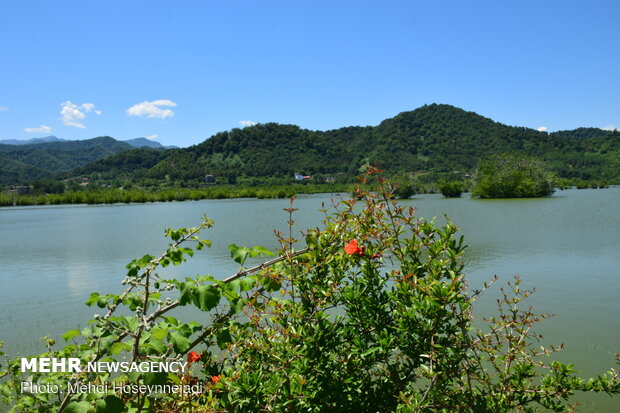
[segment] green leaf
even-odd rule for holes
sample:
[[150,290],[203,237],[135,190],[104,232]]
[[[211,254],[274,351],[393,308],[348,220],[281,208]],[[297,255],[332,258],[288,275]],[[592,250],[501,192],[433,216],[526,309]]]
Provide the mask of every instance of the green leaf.
[[233,300],[229,300],[230,306],[230,310],[232,314],[237,314],[242,311],[243,308],[245,304],[245,300],[244,300],[240,298],[237,298]]
[[169,373],[168,376],[168,381],[172,382],[174,384],[180,384],[181,382],[181,377],[178,376],[178,375],[171,373]]
[[262,281],[264,287],[267,292],[269,292],[278,291],[281,287],[281,283],[276,280],[272,278],[265,277]]
[[215,286],[210,285],[208,286],[199,286],[194,289],[194,293],[193,300],[194,304],[200,309],[204,311],[208,311],[217,306],[221,297],[221,293]]
[[203,249],[205,246],[209,248],[210,246],[211,248],[212,242],[209,240],[199,240],[197,244],[197,245],[196,249],[199,250]]
[[162,340],[167,336],[168,332],[168,330],[167,329],[157,328],[153,328],[151,331],[151,336],[156,339],[158,340]]
[[147,254],[137,261],[137,264],[141,267],[143,268],[147,266],[151,261],[155,259],[156,258],[151,255],[149,255]]
[[126,325],[129,330],[131,331],[135,331],[138,327],[138,320],[134,317],[129,316],[125,316],[117,319],[125,325]]
[[190,256],[191,257],[193,257],[194,251],[190,248],[181,248],[181,251],[186,254]]
[[244,263],[251,251],[247,248],[246,247],[238,246],[235,244],[230,244],[228,248],[231,252],[231,256],[233,259],[235,261],[241,265]]
[[173,326],[177,326],[179,325],[179,321],[176,318],[168,316],[163,316],[162,318],[168,323]]
[[109,395],[101,399],[97,402],[97,406],[96,413],[116,413],[124,411],[124,404],[121,399],[113,395]]
[[264,247],[260,246],[255,246],[251,249],[253,253],[252,256],[274,256],[274,253],[270,250]]
[[196,276],[196,280],[200,282],[209,282],[216,283],[220,281],[208,274],[204,274],[206,275],[198,275]]
[[93,292],[85,303],[90,307],[95,304],[98,300],[100,295],[96,292]]
[[[235,293],[240,289],[240,280],[238,279],[225,284],[224,288],[228,291],[226,292]],[[239,294],[232,294],[233,296],[237,296]]]
[[182,282],[184,283],[180,283],[178,287],[181,293],[179,299],[179,304],[183,306],[187,304],[192,301],[191,300],[194,292],[195,285],[191,282]]
[[168,249],[167,254],[167,258],[169,258],[174,265],[180,265],[185,259],[183,256],[184,253],[182,248],[177,247],[172,247]]
[[125,267],[128,269],[127,273],[127,277],[131,278],[136,277],[140,268],[138,264],[134,261],[133,261]]
[[360,355],[363,357],[365,357],[379,350],[381,350],[381,347],[374,347],[365,351]]
[[220,349],[223,350],[226,348],[226,344],[232,341],[232,336],[231,338],[230,332],[228,328],[220,330],[219,329],[216,333],[216,337],[217,343]]
[[168,375],[168,373],[164,372],[159,372],[157,373],[145,373],[143,377],[143,380],[144,384],[149,385],[162,385],[166,383]]
[[85,401],[75,401],[70,403],[69,403],[65,409],[63,411],[66,413],[94,413],[96,412],[95,407],[91,406],[91,404]]
[[73,329],[68,331],[62,335],[63,339],[67,342],[73,338],[79,335],[80,335],[80,331],[76,329]]
[[169,342],[173,344],[173,347],[176,353],[179,354],[186,352],[189,348],[190,342],[187,338],[178,333],[172,332],[170,336]]
[[110,348],[111,353],[114,355],[116,355],[127,349],[128,349],[128,345],[125,343],[121,342],[117,342],[113,344],[112,344]]
[[[164,342],[160,340],[154,339],[149,339],[142,347],[142,349],[147,349],[150,351],[145,351],[146,353],[159,355],[166,352],[166,346]],[[140,350],[143,351],[145,350]]]
[[247,291],[253,288],[256,278],[251,276],[250,277],[246,277],[239,280],[240,284],[240,291]]
[[185,228],[181,228],[177,230],[174,230],[170,228],[165,229],[165,235],[169,237],[174,241],[178,241],[182,236],[185,231]]

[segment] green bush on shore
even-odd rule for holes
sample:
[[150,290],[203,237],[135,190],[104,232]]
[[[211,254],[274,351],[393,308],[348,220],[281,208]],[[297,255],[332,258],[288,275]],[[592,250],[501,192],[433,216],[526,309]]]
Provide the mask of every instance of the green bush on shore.
[[440,180],[438,183],[439,190],[443,196],[448,198],[453,197],[460,197],[464,190],[464,183],[461,181],[456,181]]
[[541,161],[523,154],[504,154],[494,156],[480,162],[479,166],[474,176],[475,184],[472,195],[481,198],[505,198],[538,197],[550,196],[554,192],[555,176],[545,166]]

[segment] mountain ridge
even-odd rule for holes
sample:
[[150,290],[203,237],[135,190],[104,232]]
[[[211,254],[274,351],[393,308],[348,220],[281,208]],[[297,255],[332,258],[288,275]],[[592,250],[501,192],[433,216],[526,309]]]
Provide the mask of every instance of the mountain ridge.
[[76,141],[56,141],[22,145],[12,145],[0,144],[0,163],[4,166],[0,170],[0,183],[10,185],[27,183],[39,179],[52,178],[60,173],[125,150],[132,149],[131,145],[106,136]]
[[13,139],[6,139],[0,140],[0,144],[11,145],[26,145],[42,143],[67,141],[52,135],[44,137],[38,138],[33,138],[25,140]]
[[351,126],[325,131],[313,131],[294,125],[285,125],[271,122],[220,132],[188,148],[158,149],[134,148],[127,142],[117,141],[110,137],[102,137],[98,150],[86,147],[74,151],[62,150],[63,146],[82,141],[55,142],[16,146],[0,145],[0,159],[6,167],[0,171],[0,183],[26,182],[42,178],[51,178],[61,173],[65,177],[92,174],[92,178],[111,179],[120,174],[131,181],[143,179],[200,183],[207,174],[217,176],[219,182],[235,183],[239,179],[267,178],[272,177],[290,179],[296,173],[321,177],[345,176],[352,178],[374,163],[390,172],[449,174],[455,172],[472,173],[481,158],[507,152],[522,152],[541,159],[561,177],[569,179],[620,181],[620,132],[591,128],[584,128],[549,133],[523,127],[505,125],[478,114],[445,104],[429,104],[411,111],[404,111],[373,126]]
[[295,173],[335,175],[339,174],[356,175],[368,165],[377,164],[388,171],[449,173],[455,171],[473,172],[481,158],[505,152],[524,152],[544,160],[561,176],[571,179],[620,179],[617,167],[620,157],[620,145],[617,132],[611,132],[600,129],[597,135],[587,128],[559,133],[549,133],[523,127],[505,125],[475,113],[444,104],[430,104],[411,111],[402,112],[376,126],[354,126],[325,131],[313,131],[294,125],[282,125],[275,123],[266,123],[218,133],[196,145],[173,152],[145,173],[156,180],[168,177],[180,180],[198,179],[205,174],[222,176],[233,182],[240,177],[291,176]]

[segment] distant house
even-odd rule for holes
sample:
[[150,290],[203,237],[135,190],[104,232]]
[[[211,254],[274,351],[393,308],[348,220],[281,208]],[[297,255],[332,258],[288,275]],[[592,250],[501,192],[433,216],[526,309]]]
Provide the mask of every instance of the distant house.
[[208,184],[215,184],[216,182],[215,176],[213,175],[205,175],[204,180],[205,183]]
[[12,185],[6,187],[6,191],[9,193],[24,194],[26,194],[30,192],[30,187],[28,186],[16,186]]
[[304,175],[299,173],[295,173],[297,174],[294,174],[294,178],[299,182],[310,179],[312,179],[312,176]]

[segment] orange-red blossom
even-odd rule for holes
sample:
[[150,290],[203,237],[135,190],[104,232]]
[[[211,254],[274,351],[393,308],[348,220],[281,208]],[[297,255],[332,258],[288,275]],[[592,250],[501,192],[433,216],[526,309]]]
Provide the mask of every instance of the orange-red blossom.
[[201,356],[202,355],[195,352],[196,351],[191,351],[188,355],[187,359],[189,363],[196,362],[200,360]]
[[[359,245],[356,239],[352,239],[344,248],[345,253],[349,255],[354,255],[363,256],[365,253],[365,247],[363,246],[359,246]],[[372,260],[373,259],[379,258],[380,254],[375,253],[371,255]]]

